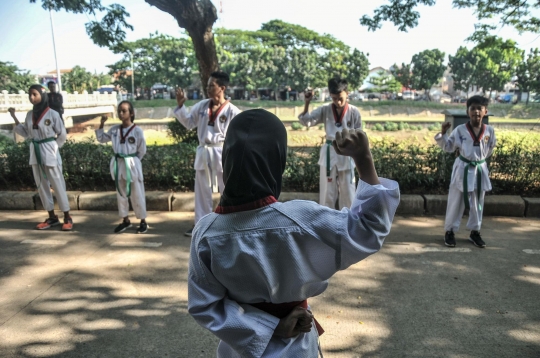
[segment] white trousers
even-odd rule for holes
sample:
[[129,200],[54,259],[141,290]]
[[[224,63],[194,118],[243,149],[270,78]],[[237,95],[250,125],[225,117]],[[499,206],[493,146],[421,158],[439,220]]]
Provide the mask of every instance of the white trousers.
[[[445,223],[445,231],[451,231],[458,232],[465,208],[465,205],[463,197],[463,192],[453,186],[450,186],[447,204]],[[470,205],[468,221],[466,227],[469,230],[480,231],[482,222],[484,203],[485,191],[480,192],[480,199],[478,202],[477,194],[477,190],[468,193],[469,205]],[[481,209],[478,208],[478,204],[480,204]]]
[[[203,217],[213,211],[212,188],[208,180],[207,171],[203,170],[196,170],[195,183],[195,224]],[[222,193],[224,188],[223,177],[223,171],[218,171],[215,169],[211,172],[217,177],[217,181],[219,193]]]
[[347,207],[350,208],[356,191],[354,182],[353,171],[349,169],[342,171],[338,171],[336,166],[333,167],[330,174],[330,177],[327,177],[327,170],[326,166],[320,166],[320,198],[319,203],[330,208],[334,209],[336,202],[339,197],[339,208]]
[[43,207],[48,211],[54,210],[54,200],[50,189],[51,185],[53,187],[59,208],[63,212],[67,212],[70,210],[68,198],[67,197],[65,181],[63,175],[61,166],[41,166],[41,170],[39,165],[32,165],[32,169],[34,178]]
[[[131,183],[131,193],[130,197],[133,210],[137,219],[146,219],[147,216],[146,209],[145,192],[144,183],[138,180],[136,180]],[[116,193],[118,205],[118,211],[121,218],[129,217],[129,200],[126,196],[126,185],[127,181],[123,178],[119,178],[119,189],[122,194],[121,196],[117,190]]]

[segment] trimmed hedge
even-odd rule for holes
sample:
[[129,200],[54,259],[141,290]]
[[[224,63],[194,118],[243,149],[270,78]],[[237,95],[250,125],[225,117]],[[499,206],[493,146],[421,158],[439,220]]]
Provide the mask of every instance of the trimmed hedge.
[[[449,185],[455,154],[442,152],[436,145],[423,146],[406,142],[398,142],[388,139],[372,141],[372,153],[379,176],[395,179],[400,183],[401,193],[416,193],[429,194],[446,193]],[[540,148],[508,137],[500,139],[493,155],[488,161],[490,168],[494,194],[540,196]],[[109,163],[113,154],[111,146],[98,144],[89,140],[81,142],[68,141],[60,150],[63,160],[63,168],[68,190],[116,190],[109,171]],[[193,163],[197,144],[189,143],[179,143],[167,146],[149,146],[143,162],[146,190],[155,190],[192,191],[194,186],[194,174]],[[303,147],[301,148],[289,148],[287,166],[285,170],[282,191],[319,192],[319,166],[317,165],[320,147]],[[31,170],[28,164],[29,148],[28,142],[6,145],[0,153],[0,182],[3,190],[35,190],[35,185]]]

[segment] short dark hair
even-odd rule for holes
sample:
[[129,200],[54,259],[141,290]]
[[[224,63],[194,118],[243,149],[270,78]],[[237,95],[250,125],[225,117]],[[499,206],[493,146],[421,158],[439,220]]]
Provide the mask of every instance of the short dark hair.
[[348,83],[346,79],[343,79],[338,77],[334,77],[328,81],[328,85],[329,91],[332,94],[338,94],[342,92],[343,91],[347,91],[348,89]]
[[479,95],[476,95],[469,98],[466,103],[467,109],[472,105],[474,104],[478,104],[487,107],[489,103],[489,99],[483,96]]
[[122,100],[118,105],[117,110],[119,116],[119,111],[122,104],[126,104],[128,105],[131,116],[131,122],[134,123],[135,119],[135,115],[134,108],[131,102],[126,100]]
[[47,84],[47,86],[50,86],[52,84],[56,85],[56,82],[52,81],[48,81]]
[[222,71],[215,71],[210,74],[210,77],[214,78],[216,82],[219,86],[223,86],[228,87],[229,85],[230,79],[228,74]]

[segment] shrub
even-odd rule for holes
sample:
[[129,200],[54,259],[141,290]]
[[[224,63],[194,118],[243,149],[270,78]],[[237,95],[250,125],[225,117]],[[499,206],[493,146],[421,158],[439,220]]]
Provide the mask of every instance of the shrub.
[[439,131],[441,128],[442,127],[438,124],[431,124],[433,125],[429,125],[428,128],[429,131]]
[[319,124],[318,127],[319,130],[324,130],[324,124]]
[[383,131],[384,129],[384,127],[379,123],[378,123],[374,125],[373,128],[374,130],[379,131]]
[[300,130],[304,127],[303,126],[301,123],[297,122],[293,122],[291,125],[292,130],[296,130],[294,131]]
[[397,131],[398,129],[398,125],[396,123],[392,122],[386,122],[384,125],[384,130],[387,131]]
[[176,120],[175,120],[168,123],[168,127],[167,131],[169,135],[173,138],[174,142],[179,143],[198,143],[199,142],[196,130],[188,130],[181,124]]

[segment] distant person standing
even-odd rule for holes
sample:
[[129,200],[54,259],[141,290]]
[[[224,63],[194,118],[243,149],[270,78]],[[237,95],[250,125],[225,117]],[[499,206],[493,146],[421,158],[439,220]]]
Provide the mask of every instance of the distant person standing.
[[[177,107],[174,112],[175,116],[179,122],[189,130],[196,128],[199,141],[199,145],[196,152],[194,167],[196,173],[195,180],[195,224],[204,216],[212,212],[213,208],[212,192],[222,192],[224,187],[223,180],[222,154],[223,144],[231,120],[241,111],[225,98],[227,86],[229,85],[229,75],[223,72],[212,72],[207,84],[207,92],[208,98],[197,103],[188,111],[184,105],[187,99],[182,89],[178,89],[176,93]],[[192,228],[185,233],[186,236],[192,236]]]
[[326,133],[326,144],[322,146],[319,159],[320,171],[320,197],[319,204],[335,209],[336,201],[339,197],[339,208],[350,207],[356,190],[354,180],[354,163],[350,157],[338,155],[332,146],[332,142],[335,138],[335,134],[345,129],[361,129],[361,116],[358,108],[348,103],[348,81],[341,78],[333,78],[328,81],[328,86],[332,103],[320,106],[310,113],[309,108],[310,103],[314,96],[311,91],[306,91],[304,95],[305,106],[304,110],[298,117],[300,122],[307,127],[315,126],[322,123]]
[[63,120],[63,115],[64,111],[63,104],[63,96],[59,93],[57,91],[56,84],[54,81],[50,81],[47,83],[50,93],[48,94],[49,102],[49,107],[59,113],[61,119]]

